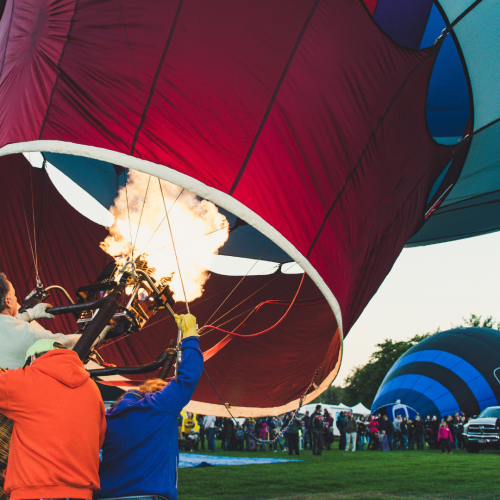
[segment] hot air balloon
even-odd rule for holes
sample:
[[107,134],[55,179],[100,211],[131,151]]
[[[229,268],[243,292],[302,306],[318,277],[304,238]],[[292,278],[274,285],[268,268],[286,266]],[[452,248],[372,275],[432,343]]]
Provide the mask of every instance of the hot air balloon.
[[500,348],[500,332],[486,328],[459,328],[443,332],[437,333],[415,345],[399,358],[387,374],[379,389],[372,405],[372,412],[396,404],[402,407],[406,406],[418,412],[421,416],[434,415],[440,418],[462,412],[471,417],[478,414],[484,409],[490,406],[497,406],[500,398],[500,370],[497,354]]
[[[135,260],[157,230],[171,236],[171,255],[148,269],[169,265],[164,284],[176,288],[174,309],[179,313],[189,307],[200,323],[207,376],[202,378],[188,410],[224,416],[228,405],[234,416],[279,414],[313,400],[333,382],[341,362],[342,342],[406,244],[424,244],[472,235],[467,227],[457,235],[435,224],[461,185],[468,187],[467,172],[487,166],[493,143],[483,140],[496,130],[495,94],[484,86],[498,80],[498,56],[487,51],[496,45],[493,21],[497,7],[493,2],[428,2],[350,1],[205,2],[180,0],[173,3],[79,0],[7,0],[0,22],[0,156],[9,216],[1,221],[5,243],[0,250],[2,265],[30,290],[36,278],[71,291],[94,284],[113,257],[123,257],[115,242],[136,249]],[[160,310],[133,335],[126,332],[99,349],[95,362],[123,366],[150,364],[176,337],[176,330],[166,311]],[[61,174],[83,188],[91,197],[83,205],[98,201],[112,227],[111,232],[83,218],[55,189]],[[213,257],[192,295],[181,282],[186,255],[204,250],[211,239]],[[228,276],[213,269],[218,258],[248,258],[252,262],[243,276]],[[191,210],[193,230],[183,235],[189,223],[163,220],[184,208]],[[152,376],[155,372],[106,380],[121,386]],[[72,317],[60,316],[55,324],[68,330],[75,327]],[[211,222],[195,232],[196,223],[210,213]],[[42,170],[31,168],[22,153],[35,163],[38,152]],[[470,208],[474,192],[457,195]],[[495,187],[485,176],[483,186]]]

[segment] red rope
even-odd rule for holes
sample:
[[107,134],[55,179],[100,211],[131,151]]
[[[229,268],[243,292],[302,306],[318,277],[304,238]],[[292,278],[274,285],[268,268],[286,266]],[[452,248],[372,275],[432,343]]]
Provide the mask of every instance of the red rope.
[[[212,325],[206,325],[202,327],[198,330],[198,333],[205,329],[211,329],[219,331],[229,335],[237,336],[242,337],[253,337],[261,335],[268,332],[273,329],[281,323],[285,318],[294,304],[297,298],[299,293],[305,277],[305,273],[304,273],[296,293],[288,308],[282,317],[273,325],[267,329],[253,334],[246,335],[228,331],[217,327]],[[270,301],[261,303],[257,306],[253,312],[257,311],[260,307],[266,303],[270,303]]]

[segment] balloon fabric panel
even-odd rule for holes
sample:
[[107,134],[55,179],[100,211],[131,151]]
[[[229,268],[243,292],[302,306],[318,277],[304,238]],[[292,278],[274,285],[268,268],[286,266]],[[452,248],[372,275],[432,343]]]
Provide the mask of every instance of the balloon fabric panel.
[[[26,223],[33,245],[36,237],[36,244],[39,270],[42,283],[46,286],[55,285],[63,286],[73,297],[76,288],[93,282],[111,258],[99,249],[99,242],[108,233],[104,228],[93,223],[71,208],[53,186],[44,170],[32,168],[23,155],[14,155],[0,158],[0,170],[4,186],[8,186],[3,192],[3,201],[9,209],[8,216],[1,219],[2,243],[0,247],[0,272],[5,272],[9,280],[13,283],[19,303],[36,287],[36,277]],[[63,315],[51,320],[40,320],[44,327],[53,331],[67,334],[74,333],[78,328],[72,315]],[[54,305],[67,305],[67,300],[60,292],[52,290],[48,302]],[[33,208],[35,216],[35,231],[33,231]],[[32,199],[31,182],[33,186],[33,201]]]

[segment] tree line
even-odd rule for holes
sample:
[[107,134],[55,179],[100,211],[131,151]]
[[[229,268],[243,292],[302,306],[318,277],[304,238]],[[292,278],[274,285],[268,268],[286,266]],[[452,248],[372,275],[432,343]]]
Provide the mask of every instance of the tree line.
[[[377,349],[371,356],[368,362],[363,366],[358,366],[353,369],[348,376],[343,387],[335,385],[331,386],[313,402],[315,403],[334,404],[342,403],[348,406],[353,406],[360,402],[368,408],[370,408],[378,389],[387,373],[396,361],[401,356],[410,348],[424,339],[441,331],[438,327],[436,331],[420,335],[416,335],[408,340],[404,341],[394,341],[386,338],[382,343],[376,345]],[[480,316],[471,314],[469,318],[464,318],[461,324],[452,326],[452,328],[467,327],[480,327],[500,330],[500,323],[491,316],[484,319]]]

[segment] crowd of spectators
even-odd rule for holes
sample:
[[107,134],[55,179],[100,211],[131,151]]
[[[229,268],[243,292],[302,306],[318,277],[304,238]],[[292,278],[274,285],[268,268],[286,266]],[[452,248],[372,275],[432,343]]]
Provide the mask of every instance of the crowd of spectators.
[[373,415],[367,419],[357,431],[367,436],[368,444],[367,449],[380,449],[384,451],[405,450],[424,450],[426,446],[437,449],[441,448],[444,454],[445,450],[451,453],[453,449],[465,449],[465,444],[462,438],[464,427],[468,420],[464,415],[457,412],[453,415],[446,416],[441,420],[436,416],[427,415],[425,419],[421,419],[418,415],[412,420],[397,414],[393,422],[385,415]]
[[[321,455],[324,449],[330,451],[337,437],[338,449],[349,451],[382,450],[380,451],[409,450],[424,450],[425,446],[449,451],[466,447],[462,438],[464,426],[467,421],[466,416],[458,414],[447,416],[440,421],[437,417],[428,415],[424,420],[417,416],[413,420],[397,415],[393,422],[384,414],[355,418],[350,411],[342,411],[337,414],[335,424],[341,436],[335,436],[334,417],[326,409],[322,410],[321,405],[317,405],[315,410],[311,415],[307,410],[304,416],[292,420],[293,412],[274,417],[254,418],[247,418],[239,425],[235,425],[234,419],[200,415],[194,417],[192,413],[187,413],[185,417],[179,416],[179,448],[189,451],[200,450],[216,451],[215,438],[221,439],[221,449],[225,451],[280,451],[298,455],[301,450],[311,449],[314,455]],[[272,442],[263,444],[259,440]],[[196,423],[199,430],[195,432]]]

